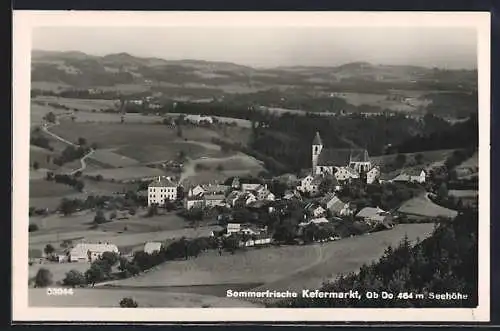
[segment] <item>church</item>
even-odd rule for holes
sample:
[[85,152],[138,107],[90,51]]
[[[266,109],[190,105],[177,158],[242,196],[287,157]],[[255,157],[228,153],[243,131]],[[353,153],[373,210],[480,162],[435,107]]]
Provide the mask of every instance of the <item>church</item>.
[[352,178],[359,178],[361,171],[367,175],[367,182],[373,182],[378,177],[379,173],[378,168],[373,166],[366,149],[335,149],[325,148],[319,133],[317,131],[312,144],[312,175],[314,176],[324,174],[334,174],[337,180],[344,180]]

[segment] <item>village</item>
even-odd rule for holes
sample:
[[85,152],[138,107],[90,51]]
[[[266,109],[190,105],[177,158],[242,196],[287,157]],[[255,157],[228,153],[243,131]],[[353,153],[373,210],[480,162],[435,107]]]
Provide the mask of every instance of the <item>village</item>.
[[[324,146],[319,131],[311,143],[311,169],[304,171],[302,177],[286,174],[269,179],[265,179],[254,176],[234,176],[217,183],[182,185],[171,176],[160,176],[150,181],[142,195],[138,192],[138,197],[144,196],[143,203],[148,215],[159,215],[174,213],[181,215],[193,228],[204,228],[211,229],[203,235],[210,243],[197,249],[201,252],[211,248],[222,254],[235,254],[236,250],[273,245],[301,245],[333,241],[358,235],[367,235],[373,232],[392,229],[396,223],[432,221],[433,217],[425,217],[407,212],[402,212],[400,207],[405,201],[426,194],[432,185],[429,180],[429,169],[420,168],[410,171],[402,171],[391,178],[382,174],[378,165],[372,162],[366,150],[358,149],[329,149]],[[55,248],[49,244],[41,255],[30,256],[30,264],[85,262],[90,263],[101,260],[104,255],[114,254],[124,257],[132,263],[138,252],[121,252],[118,246],[111,242],[89,242],[83,239]],[[166,250],[167,243],[163,241],[149,241],[144,243],[142,254],[154,255]],[[396,201],[383,203],[380,196],[383,185],[397,189],[393,193],[401,195]],[[368,193],[364,200],[355,199],[355,190],[364,190],[378,196],[381,204],[395,206],[391,210],[374,203]],[[107,217],[98,209],[94,221],[104,223]],[[189,254],[186,250],[178,255],[187,258]],[[443,213],[444,218],[456,215]],[[117,217],[115,211],[110,220]],[[104,208],[109,205],[109,201],[103,204]],[[212,122],[201,116],[204,121]],[[127,196],[119,193],[121,197]]]

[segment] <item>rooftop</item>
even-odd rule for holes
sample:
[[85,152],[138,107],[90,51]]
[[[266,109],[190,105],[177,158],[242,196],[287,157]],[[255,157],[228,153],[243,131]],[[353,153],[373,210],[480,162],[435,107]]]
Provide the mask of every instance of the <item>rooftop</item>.
[[148,187],[177,187],[177,186],[173,181],[168,178],[164,177],[158,177],[158,178],[149,184]]
[[366,149],[338,149],[324,148],[321,152],[318,159],[318,166],[344,166],[349,165],[350,162],[370,162],[368,153]]

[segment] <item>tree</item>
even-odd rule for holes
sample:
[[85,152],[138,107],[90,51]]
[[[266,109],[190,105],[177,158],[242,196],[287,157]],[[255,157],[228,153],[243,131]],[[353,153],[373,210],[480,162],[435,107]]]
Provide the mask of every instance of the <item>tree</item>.
[[62,200],[59,208],[65,217],[66,216],[73,214],[77,209],[77,201],[68,199],[67,198],[63,198]]
[[415,160],[417,164],[422,164],[424,156],[422,155],[424,154],[419,153],[415,155]]
[[55,251],[55,249],[51,244],[47,244],[44,249],[44,252],[46,255],[50,255],[54,253]]
[[120,304],[120,307],[125,308],[136,308],[138,307],[138,303],[136,301],[129,297],[126,297],[121,300],[119,304]]
[[86,283],[86,279],[84,274],[77,270],[73,269],[66,273],[66,275],[64,279],[63,280],[63,285],[75,287],[85,285]]
[[399,154],[395,157],[395,161],[396,167],[398,167],[399,168],[404,166],[406,162],[406,158],[407,159],[405,154]]
[[92,284],[93,287],[97,281],[98,282],[101,281],[105,279],[105,272],[102,264],[96,263],[92,263],[90,268],[85,272],[85,276],[87,283]]
[[45,287],[50,286],[53,282],[53,276],[51,272],[47,269],[45,268],[40,268],[37,273],[35,277],[34,284],[35,282],[35,287]]
[[34,163],[33,161],[33,168],[34,170],[38,170],[39,168],[39,164],[36,160]]
[[448,191],[446,183],[443,182],[439,187],[437,194],[438,198],[441,200],[446,199],[448,196]]
[[47,122],[51,123],[55,123],[56,121],[56,115],[55,117],[54,113],[50,112],[46,114],[45,117],[44,117]]
[[156,204],[152,204],[148,209],[147,215],[146,216],[148,217],[152,217],[158,214],[158,206]]
[[104,213],[101,209],[97,210],[95,217],[93,222],[96,224],[101,224],[106,222],[106,217],[105,219]]
[[84,188],[85,185],[84,184],[82,181],[78,181],[74,184],[76,185],[74,186],[77,191],[82,192]]
[[216,168],[216,171],[221,172],[225,169],[224,168],[222,164],[218,164]]
[[119,256],[117,253],[113,252],[104,252],[101,257],[100,259],[105,262],[109,264],[111,267],[115,265],[119,260]]
[[93,142],[90,147],[94,150],[96,150],[98,147],[97,143]]
[[177,126],[177,135],[180,139],[181,138],[183,137],[183,133],[182,126],[181,127],[180,122]]
[[85,138],[81,137],[79,137],[78,140],[78,145],[83,146],[87,145],[87,140]]

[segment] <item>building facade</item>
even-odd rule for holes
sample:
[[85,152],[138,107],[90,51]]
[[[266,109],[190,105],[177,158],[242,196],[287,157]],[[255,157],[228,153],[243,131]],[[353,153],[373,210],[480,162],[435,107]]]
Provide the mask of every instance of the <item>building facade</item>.
[[155,205],[153,204],[159,205],[163,205],[167,201],[175,201],[177,198],[177,186],[170,178],[166,178],[158,177],[158,179],[152,182],[148,187],[148,206]]

